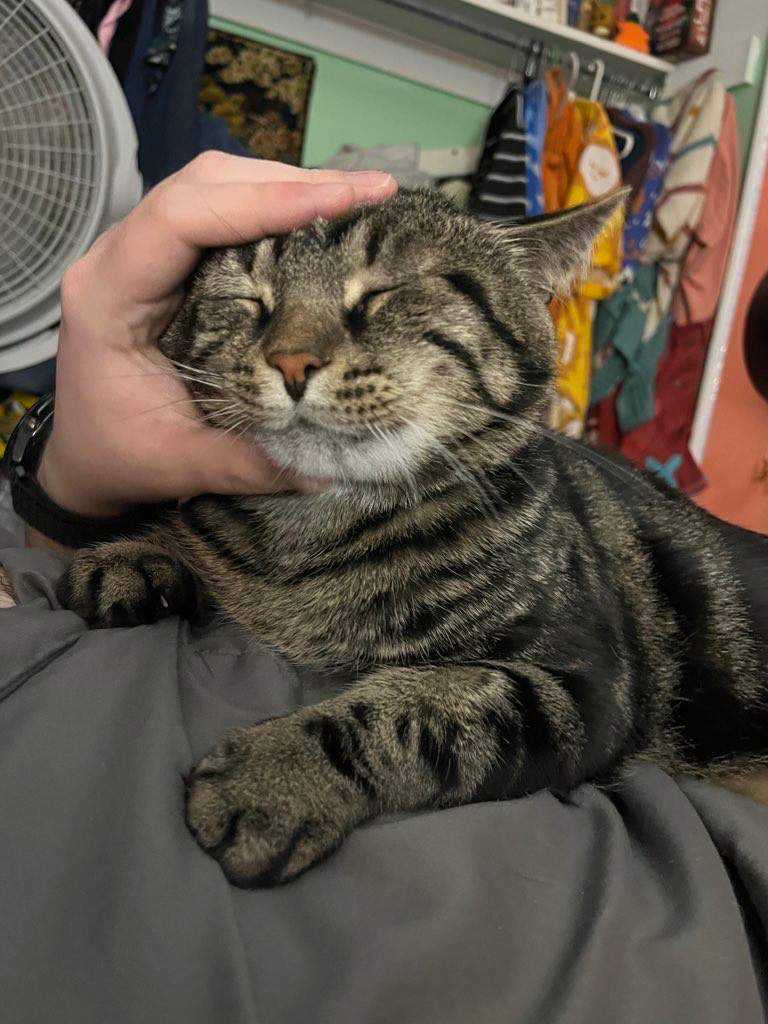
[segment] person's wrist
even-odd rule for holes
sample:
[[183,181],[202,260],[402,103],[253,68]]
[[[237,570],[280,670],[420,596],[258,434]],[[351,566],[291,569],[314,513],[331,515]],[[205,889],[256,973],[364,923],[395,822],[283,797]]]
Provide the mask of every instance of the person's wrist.
[[124,514],[131,506],[127,503],[106,493],[97,486],[93,474],[84,475],[78,471],[72,461],[62,449],[54,429],[44,448],[37,472],[38,483],[50,500],[66,511],[89,517],[110,518]]

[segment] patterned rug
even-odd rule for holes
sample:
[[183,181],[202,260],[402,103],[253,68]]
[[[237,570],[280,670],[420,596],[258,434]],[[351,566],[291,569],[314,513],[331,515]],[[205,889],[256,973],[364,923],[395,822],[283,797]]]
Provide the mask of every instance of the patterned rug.
[[227,32],[216,29],[209,30],[203,75],[198,99],[200,109],[226,120],[232,134],[246,145],[255,156],[300,165],[307,114],[315,63],[311,58],[285,51]]

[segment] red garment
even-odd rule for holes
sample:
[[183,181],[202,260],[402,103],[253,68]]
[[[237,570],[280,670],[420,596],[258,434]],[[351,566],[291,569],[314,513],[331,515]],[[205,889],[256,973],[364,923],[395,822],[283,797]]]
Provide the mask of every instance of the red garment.
[[699,386],[713,325],[712,319],[705,322],[683,326],[673,325],[670,330],[667,347],[658,364],[655,382],[655,414],[653,419],[622,435],[616,417],[616,392],[592,409],[590,416],[591,436],[599,443],[618,449],[641,468],[652,468],[647,464],[665,466],[677,455],[683,460],[674,473],[674,478],[681,491],[694,495],[705,486],[706,481],[688,449]]
[[706,195],[698,223],[692,233],[691,242],[682,267],[680,281],[672,308],[673,320],[679,324],[702,323],[714,316],[726,270],[739,201],[741,172],[739,134],[733,98],[727,93],[725,101],[722,125],[706,186]]

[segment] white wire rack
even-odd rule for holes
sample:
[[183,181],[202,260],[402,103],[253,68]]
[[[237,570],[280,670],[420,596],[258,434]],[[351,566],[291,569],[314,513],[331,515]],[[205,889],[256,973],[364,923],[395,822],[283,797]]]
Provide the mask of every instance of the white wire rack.
[[100,230],[131,207],[140,193],[135,168],[135,136],[122,93],[105,58],[81,21],[63,0],[0,0],[0,371],[27,365],[17,345],[51,328],[58,319],[58,285],[63,269],[85,250]]

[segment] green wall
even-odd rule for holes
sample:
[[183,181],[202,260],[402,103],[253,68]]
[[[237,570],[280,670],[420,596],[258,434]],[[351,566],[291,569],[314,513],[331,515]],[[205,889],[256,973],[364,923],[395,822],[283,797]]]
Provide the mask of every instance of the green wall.
[[237,33],[271,45],[313,57],[316,62],[316,75],[313,86],[302,162],[310,166],[323,162],[345,143],[369,146],[385,143],[417,142],[427,149],[481,144],[489,110],[485,106],[346,59],[250,28],[215,18],[210,21],[213,27]]
[[764,41],[754,85],[746,85],[738,86],[730,90],[735,102],[738,123],[741,141],[742,165],[742,174],[745,169],[759,104],[763,80],[768,62],[768,41]]
[[[321,163],[345,143],[368,146],[386,143],[416,142],[427,148],[481,144],[489,112],[486,106],[280,37],[214,17],[211,25],[286,49],[313,57],[316,63],[316,76],[312,92],[303,157],[304,163],[311,166]],[[738,86],[731,91],[735,99],[742,146],[742,167],[746,162],[758,107],[762,82],[768,60],[768,42],[764,42],[755,86]]]

